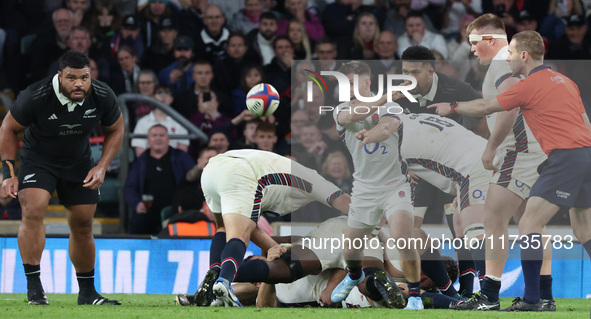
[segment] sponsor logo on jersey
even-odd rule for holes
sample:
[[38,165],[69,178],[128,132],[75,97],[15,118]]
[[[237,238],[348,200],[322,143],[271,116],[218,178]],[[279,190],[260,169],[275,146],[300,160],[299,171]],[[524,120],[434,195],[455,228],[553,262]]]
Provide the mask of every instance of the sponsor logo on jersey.
[[95,114],[91,114],[96,111],[96,108],[92,108],[94,109],[89,109],[84,112],[84,114],[83,118],[96,118],[97,115]]
[[35,180],[30,179],[35,176],[33,175],[37,174],[35,173],[27,175],[26,175],[23,180],[23,184],[26,183],[32,183],[37,181]]
[[49,118],[48,116],[48,120],[57,120],[58,119],[56,115],[54,114],[52,114]]
[[404,191],[399,191],[398,194],[400,198],[404,198],[406,194],[405,193]]
[[61,136],[72,135],[80,135],[84,133],[82,130],[76,130],[75,128],[82,126],[82,124],[64,124],[59,126],[64,128],[64,130],[58,133],[60,134],[57,134]]

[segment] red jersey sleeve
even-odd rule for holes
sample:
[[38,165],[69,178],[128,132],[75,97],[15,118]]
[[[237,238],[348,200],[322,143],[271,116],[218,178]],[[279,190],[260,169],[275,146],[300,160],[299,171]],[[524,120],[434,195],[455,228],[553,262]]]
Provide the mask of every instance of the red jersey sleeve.
[[497,101],[504,110],[508,111],[521,106],[526,106],[531,98],[531,96],[535,91],[528,87],[528,81],[523,80],[513,85],[505,92],[497,96]]

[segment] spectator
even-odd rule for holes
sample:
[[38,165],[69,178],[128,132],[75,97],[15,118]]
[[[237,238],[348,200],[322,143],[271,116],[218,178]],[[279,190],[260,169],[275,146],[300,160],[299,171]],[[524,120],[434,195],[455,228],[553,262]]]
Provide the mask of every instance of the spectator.
[[120,47],[116,55],[117,61],[118,62],[113,68],[111,75],[111,88],[113,89],[114,93],[118,95],[124,93],[136,93],[138,85],[137,83],[140,72],[140,68],[138,64],[138,57],[131,47],[125,45]]
[[52,13],[53,29],[49,31],[42,30],[37,36],[31,45],[30,54],[31,54],[30,73],[33,81],[40,80],[46,76],[50,65],[66,52],[68,47],[66,43],[74,25],[74,16],[73,12],[67,9],[58,9]]
[[[401,69],[400,59],[397,53],[397,48],[398,48],[396,36],[391,32],[386,30],[381,32],[375,42],[374,49],[375,54],[372,61],[368,61],[371,68],[371,74],[375,76],[379,74],[399,74]],[[374,92],[378,92],[379,81],[376,79],[372,79],[372,89]],[[388,85],[384,79],[382,85],[385,90]]]
[[310,80],[308,76],[310,74],[307,70],[312,71],[316,71],[316,66],[310,61],[303,60],[305,61],[298,61],[294,71],[291,89],[291,105],[292,109],[294,108],[303,109],[305,100],[307,100],[308,88],[308,83]]
[[552,0],[550,3],[548,14],[543,20],[540,27],[540,34],[551,42],[560,38],[565,32],[567,21],[572,15],[585,16],[585,11],[580,1],[576,0],[566,0],[566,7],[564,1]]
[[179,36],[174,41],[173,47],[174,51],[175,62],[163,69],[158,74],[158,78],[160,82],[173,88],[174,97],[184,90],[190,88],[194,81],[193,78],[193,69],[194,65],[191,61],[195,55],[193,50],[194,44],[192,39],[186,36]]
[[174,63],[175,59],[173,46],[174,42],[178,35],[178,27],[174,21],[169,18],[165,18],[162,22],[160,30],[158,32],[158,40],[155,44],[148,48],[142,57],[140,65],[144,68],[150,69],[157,73],[166,67]]
[[303,25],[299,21],[293,20],[289,22],[287,30],[287,35],[294,47],[294,60],[311,60],[311,45],[310,40],[306,31]]
[[231,33],[228,39],[228,45],[226,49],[227,53],[225,57],[216,62],[214,66],[214,80],[216,88],[221,92],[228,95],[232,94],[232,90],[239,88],[241,84],[241,78],[236,76],[240,72],[241,74],[246,66],[260,64],[259,60],[246,55],[247,49],[245,36],[240,33]]
[[[492,13],[500,17],[504,24],[508,39],[511,39],[515,32],[516,21],[518,20],[520,10],[517,8],[515,0],[492,0],[492,11],[484,10],[483,9],[483,13]],[[540,0],[536,1],[539,2],[543,2]],[[484,2],[483,5],[484,8]]]
[[351,194],[352,188],[352,173],[347,159],[344,154],[340,151],[336,151],[329,154],[324,161],[322,166],[321,175],[329,181],[333,183],[343,191],[344,193]]
[[[336,59],[338,55],[337,45],[336,42],[327,37],[324,37],[316,41],[315,50],[315,54],[317,59],[316,68],[319,74],[323,71],[337,71],[340,65],[340,64]],[[326,77],[325,82],[330,93],[325,95],[325,102],[329,105],[338,105],[338,90],[336,90],[337,82],[336,78],[332,77]]]
[[[406,23],[405,23],[408,13],[412,11],[410,10],[411,0],[392,0],[393,6],[387,13],[386,19],[383,30],[388,30],[395,34],[398,37],[402,36],[406,31]],[[425,24],[426,29],[432,32],[439,32],[433,25],[430,18],[425,14],[423,14],[423,20]]]
[[264,75],[262,67],[255,65],[251,65],[243,69],[239,87],[232,91],[232,95],[234,110],[234,115],[238,115],[243,111],[247,109],[246,104],[246,96],[250,89],[256,85],[260,83],[264,83]]
[[194,183],[199,186],[197,188],[200,192],[201,188],[200,183],[201,175],[205,166],[208,164],[209,159],[217,155],[218,153],[216,149],[211,147],[207,146],[200,151],[197,160],[197,164],[187,172],[185,178],[187,182]]
[[148,140],[149,150],[143,153],[131,166],[125,186],[125,200],[131,211],[129,230],[131,234],[158,234],[161,229],[161,209],[172,204],[172,198],[178,185],[184,180],[186,172],[192,168],[195,164],[194,160],[185,152],[170,147],[167,128],[160,124],[156,124],[148,130]]
[[85,26],[89,29],[93,43],[99,55],[103,57],[110,56],[110,39],[121,26],[122,24],[122,17],[113,0],[104,0],[100,1],[96,1],[89,18]]
[[[318,127],[309,122],[301,128],[300,141],[305,150],[306,156],[298,155],[298,159],[302,158],[299,162],[306,166],[314,169],[318,169],[322,166],[323,156],[326,156],[326,151],[328,146],[324,140],[320,131]],[[304,160],[303,158],[307,158],[309,160]]]
[[551,43],[550,48],[547,59],[564,60],[587,60],[591,59],[591,44],[590,39],[585,21],[584,16],[573,15],[566,19],[567,23],[565,30],[565,34]]
[[301,133],[303,127],[311,121],[305,111],[300,109],[297,109],[292,112],[291,116],[290,125],[290,133],[286,137],[286,141],[290,144],[296,144],[300,143],[300,139]]
[[447,59],[447,47],[444,38],[440,35],[427,30],[423,19],[423,15],[419,12],[414,11],[407,14],[406,25],[406,33],[398,38],[398,55],[401,56],[404,51],[409,47],[413,45],[420,45],[439,52]]
[[380,34],[380,30],[375,16],[368,12],[364,12],[359,15],[353,35],[353,42],[352,49],[349,56],[353,59],[372,59],[375,55],[373,46]]
[[[193,69],[192,76],[194,81],[192,87],[183,91],[178,95],[177,100],[173,105],[174,109],[187,118],[192,118],[192,115],[199,112],[206,113],[206,109],[211,112],[211,116],[218,112],[228,118],[234,114],[232,105],[230,99],[223,94],[212,88],[212,83],[214,76],[210,62],[202,60],[195,63]],[[211,108],[214,103],[216,111]]]
[[234,32],[240,32],[246,34],[255,29],[257,29],[260,16],[263,11],[263,0],[244,0],[245,9],[239,11],[233,15],[232,19],[229,24],[229,29]]
[[[145,96],[154,98],[155,94],[156,88],[159,84],[158,80],[155,73],[152,70],[146,69],[140,71],[137,81],[137,92]],[[132,108],[134,111],[129,112],[130,118],[130,130],[133,130],[135,126],[136,120],[150,113],[155,107],[151,103],[141,102],[132,102]]]
[[141,58],[145,49],[144,41],[140,35],[140,25],[137,18],[133,15],[126,15],[123,19],[122,27],[113,36],[110,41],[111,56],[115,56],[119,50],[120,46],[127,45],[133,48],[136,55]]
[[[169,136],[176,135],[188,135],[188,131],[176,121],[170,117],[163,111],[158,108],[156,108],[145,116],[139,119],[133,132],[135,134],[147,134],[150,128],[157,124],[162,125],[167,128]],[[155,98],[159,101],[170,106],[170,105],[174,99],[170,88],[161,85],[156,88]],[[131,145],[134,149],[136,157],[138,157],[148,148],[148,140],[141,138],[133,138],[131,141]],[[170,139],[169,144],[172,147],[187,152],[189,147],[189,140],[183,139]]]
[[274,57],[273,47],[272,44],[276,34],[277,28],[277,18],[272,12],[265,12],[260,17],[258,29],[251,31],[247,36],[247,42],[248,48],[247,55],[257,57],[260,62],[264,65],[269,64]]
[[244,149],[249,148],[254,149],[256,148],[255,135],[256,130],[257,126],[263,121],[259,118],[253,118],[253,119],[246,121],[244,125],[244,129],[242,130],[243,140],[239,148]]
[[81,26],[86,12],[90,7],[90,1],[88,0],[65,0],[66,8],[73,12],[74,14],[74,26]]
[[291,86],[291,68],[293,60],[293,46],[290,40],[285,36],[277,36],[273,42],[273,48],[275,56],[269,65],[264,66],[264,73],[268,83],[274,86],[282,97],[288,94]]
[[286,0],[285,6],[287,11],[284,18],[278,21],[278,26],[277,35],[287,34],[290,22],[295,20],[304,26],[306,33],[312,41],[314,41],[326,35],[322,23],[318,17],[306,9],[307,3],[305,0]]
[[193,236],[205,236],[210,237],[214,235],[216,231],[216,225],[203,213],[200,210],[204,202],[203,196],[195,196],[194,192],[184,189],[176,194],[171,208],[177,212],[171,215],[165,228],[160,233],[158,238],[169,238]]
[[226,21],[222,10],[217,5],[209,5],[205,11],[203,19],[204,27],[195,39],[196,47],[196,56],[200,59],[204,59],[213,64],[216,61],[224,57],[226,53],[226,49],[228,38],[230,33],[228,29],[224,27]]
[[188,37],[194,38],[198,37],[200,32],[203,28],[203,14],[208,5],[208,0],[191,0],[189,6],[179,12],[177,16],[179,21],[179,35],[190,36]]
[[207,146],[216,150],[218,154],[224,153],[229,150],[230,145],[230,141],[228,133],[222,129],[216,128],[211,131],[209,140]]
[[[142,33],[142,37],[147,48],[150,47],[157,42],[158,32],[160,30],[162,21],[166,18],[171,18],[173,14],[173,11],[169,5],[169,0],[148,0],[148,5],[141,10],[139,20]],[[141,58],[141,55],[137,55]]]
[[272,152],[276,152],[277,135],[276,132],[275,125],[267,122],[260,122],[257,126],[255,133],[255,141],[257,149]]
[[446,39],[456,38],[460,33],[462,27],[461,22],[464,16],[468,14],[474,16],[479,16],[482,12],[482,0],[472,0],[468,1],[448,1],[445,8],[445,13],[443,16],[443,24],[442,33]]
[[[538,27],[538,22],[533,15],[532,15],[527,11],[525,10],[520,12],[519,19],[516,25],[516,30],[517,32],[528,31],[528,30],[533,31],[537,31]],[[547,42],[547,39],[545,39],[545,42]]]

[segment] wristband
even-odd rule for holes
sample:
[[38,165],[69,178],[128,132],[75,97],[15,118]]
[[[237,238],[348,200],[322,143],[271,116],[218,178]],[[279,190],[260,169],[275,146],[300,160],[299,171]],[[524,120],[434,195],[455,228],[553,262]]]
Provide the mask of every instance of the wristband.
[[3,176],[5,179],[10,178],[16,177],[15,173],[14,172],[15,160],[3,160],[2,163],[3,172]]
[[454,102],[456,101],[450,103],[450,109],[452,113],[457,113],[455,109],[455,108],[458,104],[458,102]]

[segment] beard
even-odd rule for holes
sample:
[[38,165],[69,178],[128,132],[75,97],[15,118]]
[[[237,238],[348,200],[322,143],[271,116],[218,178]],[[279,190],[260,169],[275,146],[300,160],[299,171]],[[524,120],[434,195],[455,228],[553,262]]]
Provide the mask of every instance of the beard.
[[[61,93],[68,98],[73,102],[79,102],[83,101],[86,97],[88,97],[90,93],[90,86],[87,92],[85,89],[76,89],[69,91],[62,85],[61,80],[59,83],[59,89],[60,93]],[[81,98],[75,97],[75,98],[72,96],[74,92],[83,92],[83,96]]]

